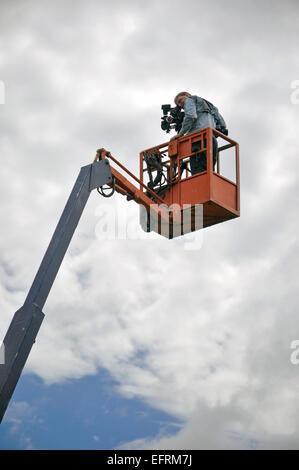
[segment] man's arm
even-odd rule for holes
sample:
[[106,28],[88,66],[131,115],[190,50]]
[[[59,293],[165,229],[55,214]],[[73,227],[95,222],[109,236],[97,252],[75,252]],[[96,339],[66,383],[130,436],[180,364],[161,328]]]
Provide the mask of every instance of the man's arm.
[[189,98],[185,101],[185,103],[184,110],[185,114],[181,129],[179,133],[177,133],[181,136],[189,132],[197,118],[196,105],[195,101],[193,99]]
[[177,139],[190,131],[193,125],[197,118],[196,105],[195,101],[190,98],[189,98],[185,101],[184,110],[184,118],[180,132],[170,139],[171,140]]

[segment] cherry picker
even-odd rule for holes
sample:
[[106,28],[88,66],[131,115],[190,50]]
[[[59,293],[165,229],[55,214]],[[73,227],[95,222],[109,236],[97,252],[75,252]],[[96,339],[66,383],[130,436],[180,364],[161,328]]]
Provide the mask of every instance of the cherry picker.
[[[104,197],[110,197],[115,191],[140,205],[140,221],[142,229],[148,232],[153,231],[170,239],[238,217],[240,212],[239,144],[215,129],[208,127],[140,152],[140,173],[139,178],[132,173],[104,148],[98,149],[93,163],[82,167],[54,233],[23,306],[15,313],[4,339],[4,363],[0,365],[0,422],[1,422],[35,340],[44,317],[43,308],[70,242],[91,192],[95,189]],[[235,161],[235,182],[221,175],[220,166],[220,154],[228,148],[234,149]],[[197,174],[190,174],[190,158],[202,154],[206,157],[206,170]],[[213,134],[228,142],[218,149],[216,172],[213,167],[213,147],[212,140]],[[201,208],[200,225],[197,219],[197,207]]]

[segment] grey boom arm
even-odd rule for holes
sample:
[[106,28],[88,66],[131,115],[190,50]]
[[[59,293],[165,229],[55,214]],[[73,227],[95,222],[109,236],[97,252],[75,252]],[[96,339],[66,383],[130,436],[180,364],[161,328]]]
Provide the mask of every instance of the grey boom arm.
[[4,364],[0,364],[0,422],[1,422],[30,352],[44,317],[42,310],[75,230],[90,194],[93,189],[112,182],[112,176],[108,160],[104,159],[82,167],[68,200],[32,285],[23,306],[15,313],[4,339]]

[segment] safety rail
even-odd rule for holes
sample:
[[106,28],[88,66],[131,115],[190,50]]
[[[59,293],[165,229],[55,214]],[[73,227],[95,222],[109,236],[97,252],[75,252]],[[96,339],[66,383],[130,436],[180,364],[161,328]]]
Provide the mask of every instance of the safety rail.
[[[163,204],[164,204],[164,201],[151,189],[132,173],[114,157],[112,156],[110,152],[103,148],[97,150],[96,156],[94,160],[95,161],[101,160],[105,158],[109,158],[111,160],[116,164],[124,171],[142,187],[154,198],[159,202]],[[112,173],[113,175],[113,168],[111,168]]]
[[[152,189],[158,192],[164,188],[169,187],[186,180],[197,178],[204,174],[209,173],[216,175],[220,178],[236,186],[238,194],[237,210],[239,210],[239,187],[240,183],[239,168],[239,146],[237,142],[213,128],[208,127],[201,130],[186,135],[174,140],[150,148],[140,153],[140,190],[146,180],[145,173],[149,172],[144,157],[144,153],[160,155],[164,177],[162,182]],[[235,152],[235,159],[234,163],[235,169],[235,182],[221,174],[220,154],[229,148],[233,148]],[[191,174],[190,161],[190,157],[206,152],[207,160],[206,170],[195,174]],[[213,134],[228,143],[217,148],[217,157],[214,171],[212,162],[213,156]],[[197,145],[198,148],[192,152],[192,147]],[[156,172],[155,167],[151,171]]]

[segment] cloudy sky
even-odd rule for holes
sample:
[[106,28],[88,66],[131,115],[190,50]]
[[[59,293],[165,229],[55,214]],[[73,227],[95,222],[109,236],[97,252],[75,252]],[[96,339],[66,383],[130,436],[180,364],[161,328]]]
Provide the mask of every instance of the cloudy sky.
[[[183,89],[205,97],[217,105],[225,118],[232,138],[240,143],[241,173],[241,217],[179,240],[156,240],[143,233],[138,224],[138,207],[116,196],[106,201],[93,191],[44,309],[46,317],[0,429],[0,449],[110,449],[114,448],[231,449],[299,448],[299,367],[290,343],[299,339],[298,303],[299,225],[299,172],[298,143],[299,91],[298,27],[299,5],[297,1],[184,1],[88,1],[0,1],[0,73],[2,100],[0,107],[0,202],[1,229],[0,246],[0,343],[16,310],[22,305],[81,166],[91,163],[96,149],[103,146],[138,175],[138,152],[169,139],[160,128],[161,103],[171,103],[175,94]],[[125,232],[105,233],[102,221],[111,213],[118,228],[124,220]]]

